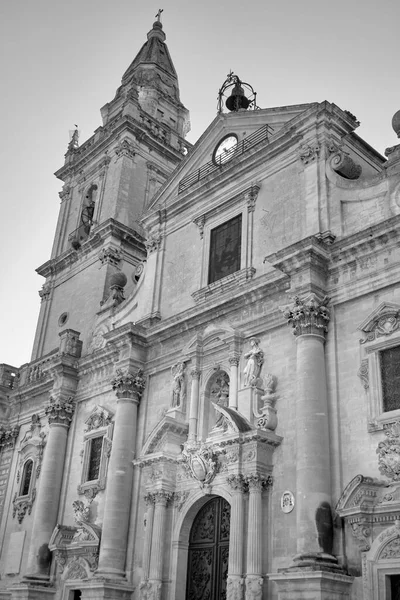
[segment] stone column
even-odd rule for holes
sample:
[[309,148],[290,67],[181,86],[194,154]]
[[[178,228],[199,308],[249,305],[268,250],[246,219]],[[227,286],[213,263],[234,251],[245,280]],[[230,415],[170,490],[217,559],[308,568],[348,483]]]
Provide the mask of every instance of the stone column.
[[230,368],[229,397],[229,407],[233,408],[237,410],[238,406],[238,372],[239,358],[236,356],[231,356],[229,359]]
[[66,450],[68,432],[74,411],[74,406],[72,398],[63,399],[50,397],[50,401],[45,408],[49,423],[49,431],[42,464],[39,489],[37,495],[27,567],[26,578],[36,580],[48,580],[51,555],[48,545],[57,521]]
[[114,578],[125,578],[125,567],[133,478],[133,460],[136,441],[136,432],[137,410],[145,384],[141,369],[135,375],[118,369],[112,383],[113,388],[117,396],[117,407],[115,419],[112,448],[109,462],[102,534],[98,569],[96,575]]
[[248,538],[247,539],[247,557],[246,580],[246,600],[252,600],[256,598],[261,598],[263,581],[262,574],[262,501],[261,493],[265,480],[258,474],[252,474],[246,477],[249,488]]
[[196,366],[191,369],[192,382],[191,391],[190,407],[189,420],[189,426],[188,441],[195,441],[197,437],[198,410],[199,400],[199,387],[200,371]]
[[142,565],[143,573],[143,577],[139,587],[140,591],[140,598],[147,600],[151,589],[151,585],[148,580],[149,578],[149,574],[151,554],[152,537],[154,516],[154,500],[155,502],[154,494],[150,493],[146,495],[145,500],[147,507],[145,530],[143,552],[143,561]]
[[318,560],[324,563],[338,562],[332,557],[333,529],[331,510],[330,452],[324,343],[330,317],[328,307],[329,297],[318,297],[314,292],[303,298],[296,297],[293,303],[282,309],[296,338],[297,348],[296,391],[295,397],[296,405],[296,499],[297,521],[297,548],[298,554],[294,561],[300,566],[306,566]]
[[151,588],[154,600],[158,600],[161,596],[163,569],[163,557],[165,549],[165,536],[166,514],[167,504],[173,495],[169,493],[161,490],[154,493],[155,504],[153,524],[149,578],[149,588]]
[[230,528],[229,557],[227,588],[227,600],[241,600],[243,597],[243,569],[244,535],[244,512],[243,508],[244,500],[245,481],[243,475],[231,475],[226,479],[232,490]]

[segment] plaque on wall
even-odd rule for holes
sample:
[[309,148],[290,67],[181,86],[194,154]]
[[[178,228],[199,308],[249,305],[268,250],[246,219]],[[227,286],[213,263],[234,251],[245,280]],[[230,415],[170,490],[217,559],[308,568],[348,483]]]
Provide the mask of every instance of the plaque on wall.
[[284,513],[290,513],[294,509],[295,501],[293,493],[289,491],[284,491],[281,497],[281,508]]

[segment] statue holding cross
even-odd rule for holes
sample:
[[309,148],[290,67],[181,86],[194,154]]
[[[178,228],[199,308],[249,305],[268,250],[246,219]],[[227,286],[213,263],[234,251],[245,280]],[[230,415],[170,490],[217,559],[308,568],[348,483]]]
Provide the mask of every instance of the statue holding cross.
[[163,9],[159,9],[156,15],[154,16],[156,17],[158,22],[161,22],[161,14],[163,11]]

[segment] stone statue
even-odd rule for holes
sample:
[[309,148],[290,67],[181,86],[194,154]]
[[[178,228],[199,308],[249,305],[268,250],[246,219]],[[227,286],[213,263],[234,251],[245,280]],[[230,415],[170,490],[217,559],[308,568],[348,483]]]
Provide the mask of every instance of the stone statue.
[[186,388],[184,374],[185,366],[185,362],[179,362],[174,365],[171,369],[172,377],[173,375],[172,397],[171,408],[182,407],[186,394]]
[[253,386],[251,387],[257,386],[258,380],[261,370],[262,365],[264,361],[264,353],[259,346],[260,340],[257,338],[250,338],[251,350],[248,352],[243,356],[247,359],[247,363],[244,369],[244,386],[246,387]]

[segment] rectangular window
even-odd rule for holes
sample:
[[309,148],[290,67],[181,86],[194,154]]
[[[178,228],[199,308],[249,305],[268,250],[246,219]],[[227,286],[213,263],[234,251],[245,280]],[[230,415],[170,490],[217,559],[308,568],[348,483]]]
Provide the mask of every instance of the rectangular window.
[[211,231],[210,246],[210,254],[208,284],[210,284],[240,270],[241,244],[242,216],[241,214],[217,227]]
[[99,436],[92,439],[90,445],[90,453],[87,480],[92,481],[98,479],[99,476],[101,459],[103,442],[103,436]]
[[380,362],[382,386],[383,398],[383,408],[384,412],[400,409],[400,345],[380,351]]

